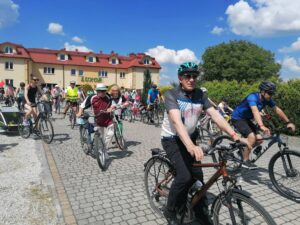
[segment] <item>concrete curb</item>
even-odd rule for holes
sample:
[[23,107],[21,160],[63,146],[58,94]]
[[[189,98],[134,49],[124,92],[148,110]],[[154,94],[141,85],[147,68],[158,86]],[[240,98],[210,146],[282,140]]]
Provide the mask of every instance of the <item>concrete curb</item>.
[[66,225],[77,225],[77,221],[76,220],[72,209],[67,195],[60,176],[54,159],[52,153],[49,148],[47,144],[43,142],[43,146],[46,156],[49,167],[49,168],[51,172],[55,187],[59,202],[61,206],[63,214],[63,218]]

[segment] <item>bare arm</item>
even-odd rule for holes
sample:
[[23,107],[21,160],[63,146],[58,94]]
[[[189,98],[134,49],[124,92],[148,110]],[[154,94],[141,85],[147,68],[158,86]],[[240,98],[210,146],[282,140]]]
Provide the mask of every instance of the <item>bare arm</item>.
[[26,103],[30,105],[31,102],[29,101],[28,97],[28,93],[29,85],[27,85],[24,90],[24,95],[26,102]]
[[293,129],[291,130],[294,131],[295,131],[296,128],[294,124],[290,122],[289,118],[286,115],[283,111],[282,109],[277,106],[276,106],[272,108],[274,109],[273,110],[280,118],[282,120],[287,124],[287,128]]
[[261,114],[258,109],[257,106],[250,106],[252,112],[255,120],[257,123],[259,127],[265,134],[270,135],[270,130],[265,126],[264,125],[262,119]]
[[211,117],[212,119],[218,126],[222,131],[224,131],[235,140],[235,141],[239,139],[237,135],[233,135],[236,133],[234,131],[227,122],[217,110],[212,107],[211,107],[206,110],[206,111]]

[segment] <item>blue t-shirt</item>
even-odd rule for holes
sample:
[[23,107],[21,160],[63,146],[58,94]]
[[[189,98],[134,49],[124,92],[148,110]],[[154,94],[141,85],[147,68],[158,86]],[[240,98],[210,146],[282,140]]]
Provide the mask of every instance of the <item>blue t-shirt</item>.
[[157,90],[150,89],[148,92],[148,95],[150,95],[150,103],[152,103],[156,100],[159,93],[159,90],[155,89]]
[[275,107],[275,104],[273,100],[267,101],[265,100],[261,101],[259,96],[259,92],[255,92],[248,95],[234,110],[232,114],[232,119],[236,120],[245,119],[253,119],[253,115],[252,111],[250,107],[253,106],[257,106],[258,110],[261,111],[266,106],[270,106],[271,108]]

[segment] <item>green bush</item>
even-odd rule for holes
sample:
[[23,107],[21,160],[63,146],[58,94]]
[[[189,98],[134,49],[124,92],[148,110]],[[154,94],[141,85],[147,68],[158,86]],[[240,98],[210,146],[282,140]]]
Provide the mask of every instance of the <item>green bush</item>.
[[[232,81],[222,80],[224,81],[209,81],[198,85],[207,88],[209,98],[213,100],[217,104],[221,101],[222,97],[227,97],[229,100],[229,105],[234,109],[246,96],[252,92],[258,91],[259,82],[252,83]],[[291,80],[287,82],[277,82],[277,91],[273,98],[276,103],[287,115],[291,121],[295,123],[297,130],[296,132],[298,136],[300,133],[300,116],[300,79],[295,80]],[[279,119],[274,119],[274,123],[278,125],[283,123],[278,120]]]
[[160,86],[159,89],[160,87],[160,92],[163,96],[165,93],[165,92],[173,88],[174,87],[168,86]]

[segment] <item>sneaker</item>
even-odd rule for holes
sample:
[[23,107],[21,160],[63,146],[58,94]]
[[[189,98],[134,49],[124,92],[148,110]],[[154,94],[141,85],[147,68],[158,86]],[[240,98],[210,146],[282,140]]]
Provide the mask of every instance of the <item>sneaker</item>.
[[247,169],[253,170],[258,168],[254,163],[249,160],[247,160],[242,163],[242,167],[246,168]]
[[28,120],[24,120],[22,124],[24,125],[22,126],[30,126],[30,124]]

